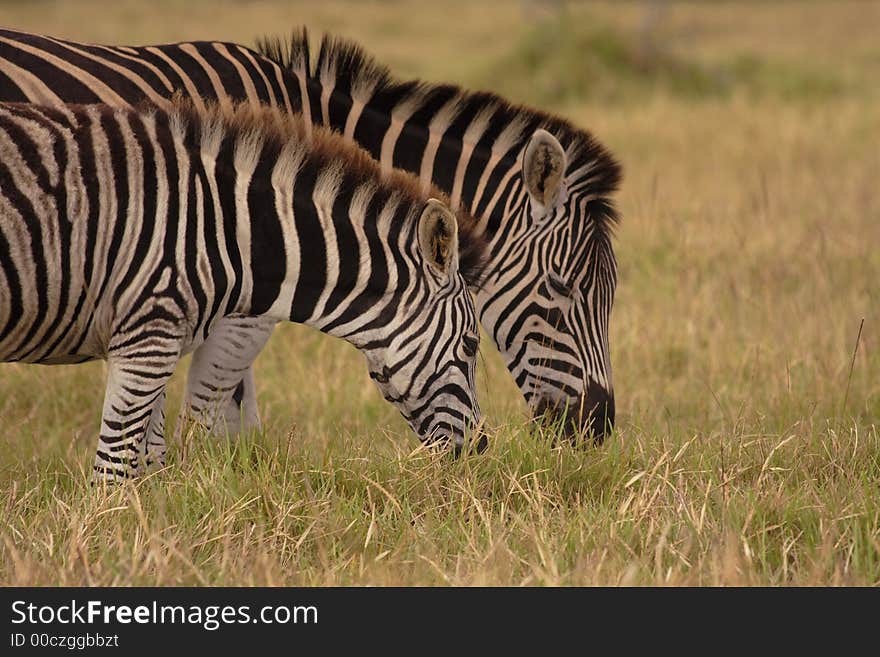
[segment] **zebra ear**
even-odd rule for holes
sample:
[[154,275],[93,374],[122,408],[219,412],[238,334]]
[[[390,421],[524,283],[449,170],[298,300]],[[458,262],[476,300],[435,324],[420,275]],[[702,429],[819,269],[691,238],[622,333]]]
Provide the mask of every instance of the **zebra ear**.
[[563,187],[563,178],[566,166],[566,157],[564,149],[558,140],[546,130],[537,129],[526,146],[523,157],[523,177],[525,185],[534,203],[538,204],[545,210],[552,208],[558,199]]
[[457,225],[456,217],[446,205],[433,198],[427,201],[419,219],[418,235],[421,252],[430,265],[442,273],[450,273],[457,265],[458,244]]

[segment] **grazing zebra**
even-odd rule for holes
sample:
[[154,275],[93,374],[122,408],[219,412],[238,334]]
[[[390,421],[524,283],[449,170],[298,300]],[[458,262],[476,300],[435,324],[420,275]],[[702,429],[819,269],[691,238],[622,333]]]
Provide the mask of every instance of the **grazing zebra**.
[[[480,321],[494,340],[534,414],[566,419],[562,426],[570,435],[589,431],[600,441],[613,423],[615,411],[608,338],[610,315],[616,283],[616,265],[610,235],[618,216],[610,199],[619,184],[620,166],[590,134],[560,119],[529,108],[513,105],[492,93],[472,93],[454,86],[392,80],[389,71],[351,43],[324,36],[314,66],[310,61],[308,35],[302,29],[287,43],[265,40],[258,53],[237,44],[209,42],[137,47],[87,45],[10,31],[0,31],[0,99],[50,103],[69,101],[131,104],[146,99],[162,104],[176,92],[196,98],[242,99],[304,113],[307,122],[329,125],[366,148],[384,166],[410,171],[447,192],[454,203],[478,218],[476,232],[490,242],[482,285],[473,285]],[[215,386],[210,379],[222,369],[242,370],[242,384],[225,399],[224,418],[232,431],[241,418],[247,427],[258,425],[252,371],[245,357],[230,360],[237,351],[256,351],[267,338],[272,324],[237,326],[233,318],[195,353],[185,396],[190,402]],[[236,349],[245,341],[249,349]]]
[[556,117],[510,103],[489,92],[469,92],[455,86],[393,80],[388,69],[365,54],[358,44],[324,35],[313,67],[311,63],[308,35],[304,29],[294,33],[290,41],[263,40],[257,50],[292,73],[308,97],[301,110],[310,124],[331,126],[366,149],[386,171],[401,169],[418,174],[424,187],[434,184],[450,194],[453,209],[461,209],[477,219],[480,234],[489,242],[487,263],[475,292],[478,316],[504,357],[507,366],[535,414],[562,420],[566,434],[576,439],[585,433],[601,441],[613,424],[615,411],[608,334],[617,274],[610,234],[618,216],[610,198],[620,182],[620,167],[608,151],[589,134]]
[[[224,317],[237,316],[301,322],[350,342],[364,353],[373,379],[422,440],[450,440],[460,448],[467,428],[478,420],[474,378],[479,325],[463,273],[479,263],[481,242],[468,222],[422,192],[416,179],[404,173],[383,177],[377,164],[358,148],[326,129],[307,129],[302,119],[246,105],[228,110],[208,107],[202,114],[186,103],[170,110],[110,108],[104,105],[45,107],[30,104],[0,103],[0,361],[61,364],[102,358],[108,360],[108,378],[95,466],[97,479],[131,478],[164,454],[164,442],[153,409],[163,401],[166,384],[180,356],[201,344]],[[217,387],[235,388],[241,372],[217,375]],[[468,249],[458,251],[458,234],[467,235]]]

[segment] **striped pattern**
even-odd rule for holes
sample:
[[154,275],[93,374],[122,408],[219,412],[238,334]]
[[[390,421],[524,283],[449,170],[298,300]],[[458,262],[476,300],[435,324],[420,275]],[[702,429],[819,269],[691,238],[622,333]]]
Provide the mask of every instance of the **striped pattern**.
[[[453,206],[472,215],[491,246],[481,285],[475,289],[479,319],[500,350],[509,369],[535,414],[563,420],[565,432],[575,438],[587,431],[600,441],[613,423],[615,414],[608,331],[618,273],[610,235],[618,216],[610,199],[619,184],[620,168],[609,152],[587,133],[558,118],[508,102],[492,93],[473,93],[454,86],[394,80],[388,70],[349,41],[325,36],[313,63],[306,31],[301,29],[287,43],[265,39],[257,49],[292,73],[309,97],[302,110],[312,123],[330,126],[365,148],[386,170],[399,169],[418,174],[424,186],[435,184],[450,195]],[[550,207],[545,207],[528,188],[524,156],[540,134],[560,151],[559,188]]]
[[166,109],[173,94],[177,91],[190,98],[201,111],[207,102],[214,101],[228,108],[235,101],[247,101],[254,105],[267,104],[292,112],[299,110],[299,93],[290,97],[287,76],[279,66],[245,47],[229,43],[199,42],[149,46],[135,48],[84,44],[9,30],[0,29],[0,85],[3,101],[37,103],[57,106],[67,103],[90,104],[97,102],[120,107],[148,100]]
[[[327,130],[310,130],[299,120],[249,108],[196,110],[187,104],[167,112],[155,109],[131,110],[100,105],[53,107],[0,103],[0,360],[52,364],[107,358],[109,374],[95,469],[100,478],[132,477],[163,453],[161,406],[167,381],[181,356],[199,346],[230,317],[271,324],[283,320],[301,322],[351,342],[365,354],[373,379],[423,440],[448,439],[462,445],[466,429],[479,420],[474,388],[477,322],[472,300],[457,264],[454,214],[421,192],[416,181],[402,174],[384,177],[370,158]],[[210,394],[193,399],[196,413],[206,409],[208,398],[231,398],[242,373],[220,374]]]
[[[247,101],[255,106],[270,105],[292,114],[299,109],[300,92],[288,93],[289,75],[276,64],[248,49],[235,44],[202,42],[148,46],[137,48],[83,44],[10,30],[0,30],[0,102],[26,102],[59,107],[69,103],[103,103],[113,106],[129,107],[149,101],[167,110],[174,94],[190,99],[201,112],[212,101],[228,109],[236,101]],[[237,433],[241,427],[259,428],[252,362],[271,335],[275,323],[248,318],[227,317],[217,325],[209,338],[197,348],[188,378],[183,404],[184,415],[216,398],[215,391],[224,385],[229,375],[238,374],[240,378],[235,394],[224,407],[193,418],[211,429],[217,421],[231,433]],[[154,428],[164,430],[164,404],[157,404]],[[183,432],[186,423],[178,422],[177,431]]]
[[[155,95],[165,99],[176,91],[184,95],[255,100],[291,111],[301,110],[307,122],[330,125],[367,149],[386,169],[399,168],[419,175],[424,185],[435,184],[478,220],[475,232],[491,241],[485,276],[468,278],[476,295],[480,322],[495,342],[534,413],[564,419],[568,433],[589,431],[601,439],[614,419],[614,402],[608,330],[617,270],[611,243],[611,228],[618,217],[610,199],[618,184],[621,170],[609,153],[589,134],[558,118],[506,102],[493,94],[468,92],[453,86],[393,80],[388,71],[350,42],[324,37],[315,62],[311,61],[306,31],[298,31],[289,42],[263,41],[258,53],[231,43],[197,43],[133,48],[84,45],[9,31],[0,34],[0,99],[54,102],[47,90],[60,100],[70,101],[99,81],[130,104]],[[564,192],[552,208],[538,208],[523,186],[522,155],[540,127],[548,131],[565,151]],[[256,353],[268,337],[267,329],[238,327],[230,320],[230,329],[214,332],[217,344],[203,344],[196,356],[206,365],[195,371],[209,378],[187,381],[187,401],[213,386],[211,372],[242,367],[231,360],[228,345],[247,342],[245,351]],[[258,425],[251,368],[245,367],[237,396],[243,406],[232,404],[223,412],[229,429]],[[123,80],[115,67],[129,71]],[[246,329],[245,338],[237,338],[240,328]],[[228,54],[239,63],[230,66]]]

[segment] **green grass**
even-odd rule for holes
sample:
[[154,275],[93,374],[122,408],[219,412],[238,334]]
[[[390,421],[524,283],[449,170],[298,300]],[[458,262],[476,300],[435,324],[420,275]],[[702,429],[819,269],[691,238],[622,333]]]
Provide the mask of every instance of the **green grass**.
[[3,570],[5,583],[192,585],[206,584],[305,585],[388,584],[860,584],[879,582],[878,535],[880,531],[880,439],[875,428],[864,432],[801,423],[781,435],[744,433],[673,437],[641,432],[586,457],[570,449],[550,448],[546,439],[510,427],[497,433],[488,455],[452,462],[445,456],[341,436],[327,445],[304,444],[281,433],[250,436],[233,444],[206,442],[197,449],[175,450],[169,469],[137,483],[110,490],[91,489],[79,464],[59,455],[15,466],[27,472],[7,487]]
[[[299,326],[282,326],[256,365],[264,431],[229,442],[192,434],[170,445],[168,470],[107,492],[87,484],[101,409],[104,370],[100,364],[64,367],[0,365],[0,584],[528,584],[880,585],[880,233],[880,155],[876,147],[880,112],[869,87],[852,85],[880,67],[864,10],[844,3],[692,3],[674,6],[656,29],[672,41],[669,57],[709,71],[737,64],[779,73],[769,92],[679,93],[652,78],[627,81],[627,72],[604,68],[602,86],[621,79],[634,93],[574,93],[550,103],[535,88],[532,100],[594,131],[620,158],[627,172],[618,202],[624,216],[615,241],[620,280],[612,322],[612,349],[619,427],[607,444],[591,451],[556,445],[528,422],[521,399],[492,345],[483,339],[479,391],[492,444],[486,454],[457,461],[424,451],[373,387],[360,354],[347,345]],[[92,4],[1,5],[3,23],[96,40],[144,41],[211,35],[242,40],[303,20],[357,37],[398,71],[503,88],[520,78],[481,77],[557,18],[516,5],[463,6],[454,30],[438,19],[440,8],[416,12],[405,2],[384,7],[328,2],[306,9],[267,3],[163,5],[164,21],[124,0],[102,11],[103,21],[70,21]],[[594,34],[596,25],[608,26],[609,40],[637,34],[643,17],[636,3],[571,7],[574,35]],[[831,69],[843,85],[833,93],[784,93],[780,88],[802,85],[788,67],[815,83],[815,71]],[[183,368],[171,385],[169,409],[180,405]],[[537,63],[566,74],[565,60]],[[865,324],[849,375],[861,319]],[[506,39],[488,38],[502,28]]]

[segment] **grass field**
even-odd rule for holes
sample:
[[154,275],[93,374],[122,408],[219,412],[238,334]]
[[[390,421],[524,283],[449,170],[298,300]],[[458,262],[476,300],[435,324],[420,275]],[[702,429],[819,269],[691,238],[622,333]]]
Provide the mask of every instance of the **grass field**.
[[[641,4],[467,3],[317,3],[84,1],[78,2],[1,2],[0,25],[88,40],[130,44],[213,37],[245,42],[302,23],[355,37],[399,73],[492,88],[566,116],[597,134],[625,164],[625,180],[618,200],[623,216],[615,244],[621,272],[611,331],[619,428],[603,448],[585,451],[556,447],[527,421],[524,405],[492,345],[484,339],[479,386],[492,443],[485,455],[455,461],[425,452],[370,383],[361,357],[345,344],[295,325],[280,329],[256,365],[265,431],[227,444],[192,435],[171,445],[168,470],[106,493],[86,484],[100,418],[104,374],[101,364],[68,367],[0,366],[0,584],[539,585],[646,584],[755,585],[880,585],[880,50],[876,38],[880,4],[867,2],[672,3],[658,13]],[[185,371],[175,376],[169,407],[178,408]]]

